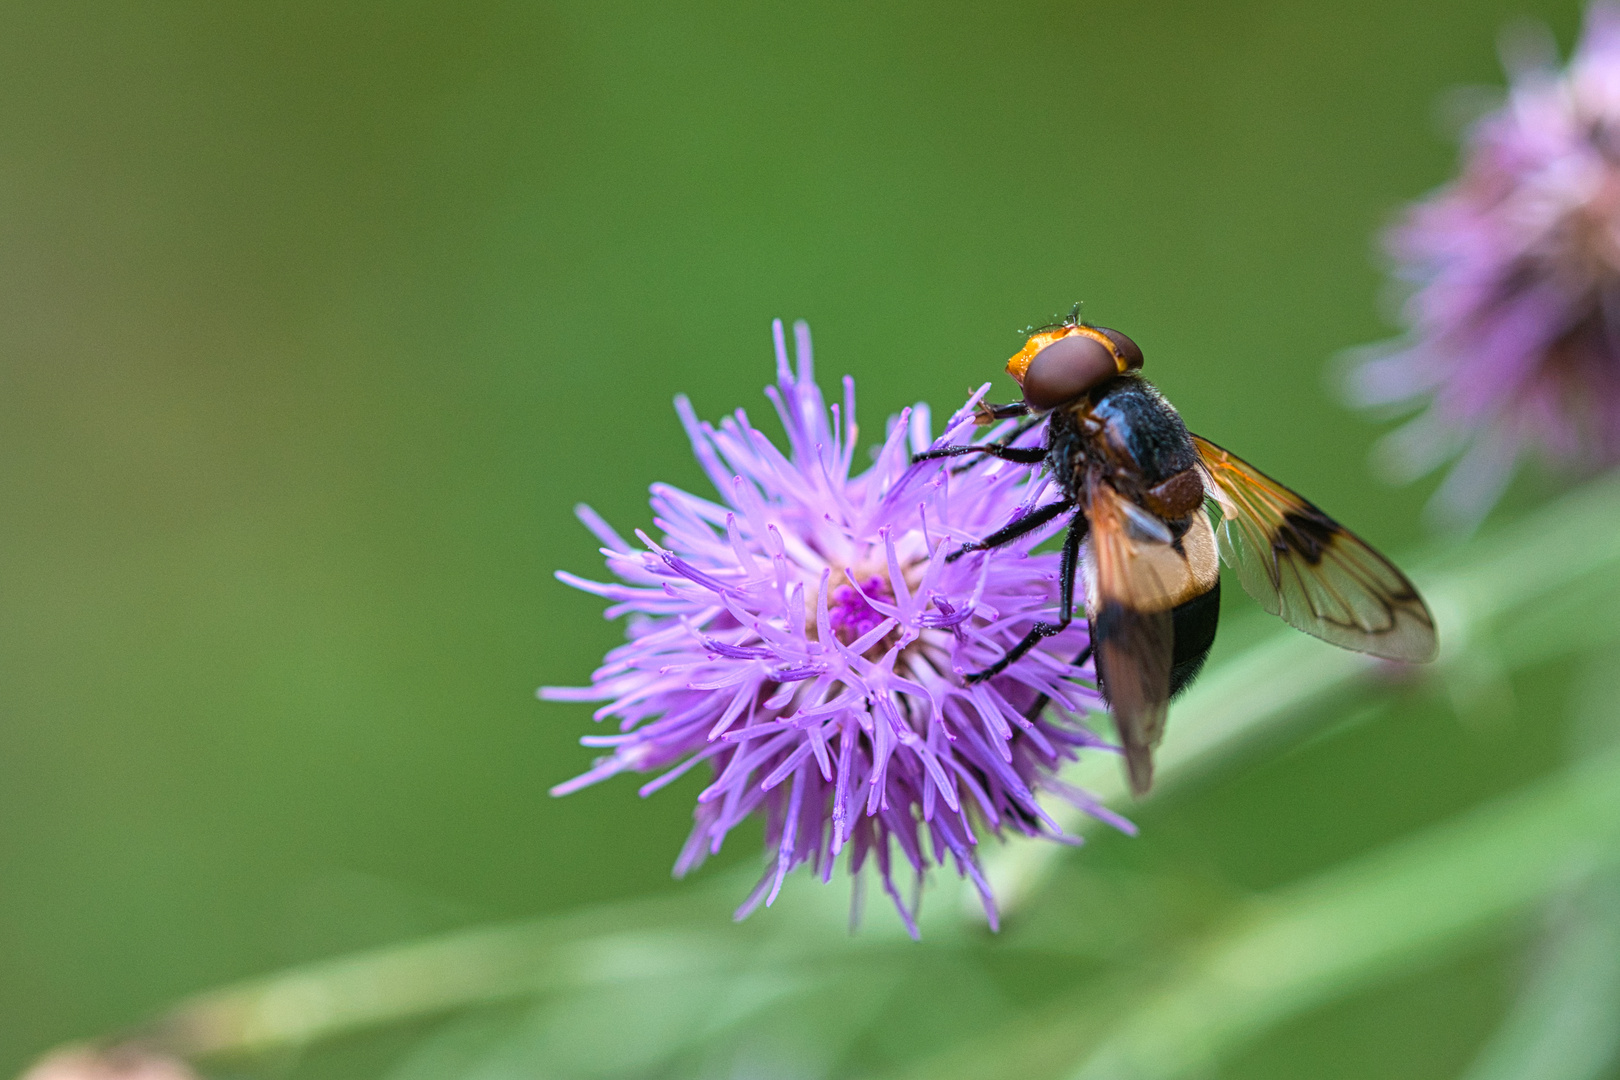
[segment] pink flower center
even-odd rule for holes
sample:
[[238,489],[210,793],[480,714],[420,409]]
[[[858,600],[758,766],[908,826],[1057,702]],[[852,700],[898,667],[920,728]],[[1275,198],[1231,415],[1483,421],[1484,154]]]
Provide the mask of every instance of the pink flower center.
[[886,578],[874,575],[861,581],[861,591],[847,583],[838,586],[829,594],[829,616],[834,633],[842,643],[848,644],[856,640],[882,622],[885,616],[869,604],[862,593],[882,602],[893,603],[894,596]]

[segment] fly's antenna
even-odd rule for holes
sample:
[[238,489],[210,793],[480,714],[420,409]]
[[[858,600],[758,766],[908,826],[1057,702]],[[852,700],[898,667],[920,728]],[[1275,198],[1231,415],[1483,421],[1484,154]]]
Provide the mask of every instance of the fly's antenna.
[[1035,333],[1053,331],[1080,326],[1090,326],[1083,318],[1083,301],[1077,301],[1070,309],[1067,316],[1054,315],[1052,322],[1039,326],[1027,326],[1020,333],[1026,337]]

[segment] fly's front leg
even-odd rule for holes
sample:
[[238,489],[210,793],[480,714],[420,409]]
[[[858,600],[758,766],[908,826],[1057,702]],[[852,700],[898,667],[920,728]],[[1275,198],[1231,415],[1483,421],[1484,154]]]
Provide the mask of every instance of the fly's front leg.
[[1034,410],[1027,402],[1022,401],[1000,405],[981,402],[975,406],[974,413],[975,423],[979,426],[987,426],[998,421],[1030,415]]

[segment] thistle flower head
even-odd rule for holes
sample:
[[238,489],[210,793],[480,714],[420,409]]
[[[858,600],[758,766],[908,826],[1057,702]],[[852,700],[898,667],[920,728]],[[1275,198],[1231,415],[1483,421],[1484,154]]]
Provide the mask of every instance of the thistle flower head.
[[[808,329],[796,326],[796,372],[776,323],[777,381],[766,392],[786,433],[785,453],[739,411],[716,426],[698,421],[684,397],[675,404],[717,500],[658,484],[650,489],[657,538],[638,531],[634,547],[585,506],[578,517],[602,542],[611,584],[559,573],[561,581],[609,600],[608,618],[627,618],[627,642],[611,651],[586,688],[542,688],[546,700],[600,702],[594,719],[617,721],[618,732],[581,739],[609,751],[586,773],[553,789],[559,796],[624,772],[660,774],[640,788],[644,796],[704,763],[713,779],[698,797],[693,832],[675,864],[677,877],[697,867],[749,815],[763,814],[770,866],[737,915],[774,900],[788,871],[806,862],[825,882],[842,853],[853,876],[870,863],[911,933],[916,934],[915,902],[905,900],[895,878],[905,872],[919,884],[931,865],[948,865],[975,883],[993,925],[994,904],[974,853],[984,834],[1016,833],[1069,839],[1036,800],[1044,788],[1127,830],[1130,826],[1054,776],[1082,748],[1105,745],[1076,718],[1101,703],[1074,660],[1088,642],[1083,620],[1050,639],[993,679],[968,686],[961,674],[987,667],[1057,607],[1058,555],[1032,552],[1061,522],[996,551],[947,562],[943,554],[1058,496],[1039,472],[989,459],[912,465],[911,454],[966,437],[981,389],[932,441],[925,405],[893,417],[869,467],[858,473],[853,380],[844,378],[842,403],[827,407],[813,377]],[[982,435],[1036,446],[1040,433],[1003,425]]]
[[1521,454],[1530,450],[1555,463],[1588,468],[1620,462],[1620,6],[1601,2],[1590,8],[1582,40],[1564,72],[1533,65],[1514,72],[1506,104],[1477,123],[1467,138],[1461,177],[1412,207],[1386,238],[1399,273],[1415,287],[1405,308],[1406,339],[1373,351],[1352,373],[1351,395],[1368,406],[1428,406],[1424,413],[1391,435],[1383,450],[1394,471],[1414,477],[1460,455],[1430,509],[1445,524],[1473,524],[1503,491]]

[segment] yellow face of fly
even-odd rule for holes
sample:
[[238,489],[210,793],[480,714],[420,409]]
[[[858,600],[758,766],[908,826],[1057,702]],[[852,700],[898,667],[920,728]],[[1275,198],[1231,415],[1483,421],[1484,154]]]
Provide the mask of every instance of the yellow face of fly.
[[1006,370],[1021,386],[1029,366],[1035,356],[1049,345],[1064,338],[1078,335],[1088,337],[1103,345],[1114,359],[1119,372],[1123,374],[1129,367],[1128,362],[1120,353],[1114,342],[1098,330],[1089,326],[1066,324],[1053,329],[1041,331],[1030,337],[1023,348],[1007,361]]

